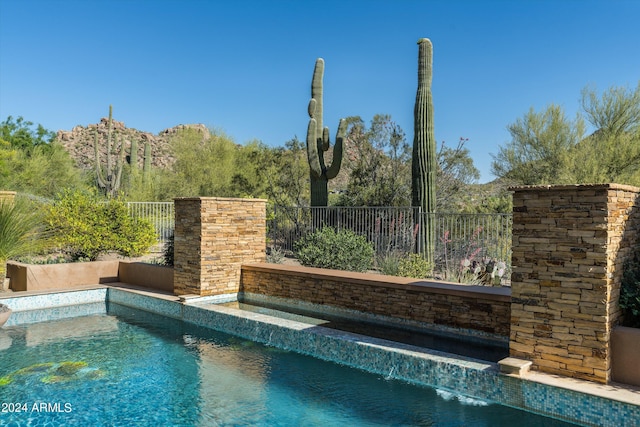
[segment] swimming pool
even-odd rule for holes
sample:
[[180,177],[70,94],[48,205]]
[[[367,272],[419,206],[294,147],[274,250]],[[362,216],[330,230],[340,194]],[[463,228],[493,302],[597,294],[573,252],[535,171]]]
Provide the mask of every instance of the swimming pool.
[[260,344],[174,319],[110,303],[107,313],[12,326],[2,330],[3,342],[12,342],[0,352],[0,400],[3,406],[0,420],[3,425],[181,426],[212,425],[257,426],[337,426],[436,425],[495,426],[499,425],[542,426],[567,426],[571,424],[431,388],[421,387]]
[[[271,317],[256,313],[248,313],[211,303],[213,298],[208,297],[182,300],[174,296],[158,296],[157,294],[130,290],[119,287],[100,287],[93,289],[3,298],[2,302],[10,306],[15,311],[4,329],[0,329],[0,350],[0,368],[4,365],[3,359],[9,353],[5,352],[13,347],[13,338],[6,335],[7,327],[28,327],[32,323],[42,326],[51,324],[47,321],[58,319],[62,321],[71,317],[83,316],[85,328],[94,331],[85,333],[85,339],[78,339],[85,345],[91,343],[99,331],[89,325],[101,324],[110,325],[113,321],[99,322],[91,322],[87,319],[103,318],[99,316],[115,317],[117,321],[138,328],[154,330],[156,323],[166,321],[173,325],[179,325],[178,332],[171,335],[172,351],[159,351],[154,353],[159,357],[165,354],[179,354],[179,364],[183,368],[171,368],[172,364],[165,357],[143,366],[163,366],[160,378],[151,382],[161,385],[160,389],[167,390],[166,396],[171,396],[172,385],[179,382],[170,373],[178,369],[179,376],[196,378],[192,373],[197,371],[197,383],[191,381],[186,385],[182,384],[176,388],[185,395],[193,392],[193,384],[198,384],[197,388],[198,392],[192,395],[203,401],[203,396],[210,396],[213,391],[202,385],[218,383],[228,376],[220,376],[220,372],[234,371],[235,361],[229,365],[215,360],[233,361],[235,356],[242,355],[236,350],[247,348],[266,348],[269,360],[281,360],[279,354],[285,355],[282,360],[296,361],[272,365],[259,363],[261,359],[253,354],[247,360],[252,361],[249,366],[267,366],[262,372],[277,372],[274,378],[280,379],[280,383],[293,384],[285,390],[277,386],[276,391],[263,393],[263,396],[295,394],[295,385],[299,382],[312,384],[312,389],[307,392],[324,402],[332,395],[331,390],[337,389],[335,384],[326,389],[305,377],[308,372],[321,372],[320,376],[325,376],[324,372],[330,373],[334,366],[344,370],[346,366],[355,367],[359,370],[348,369],[340,372],[332,377],[348,379],[351,384],[352,375],[365,375],[371,380],[362,387],[344,391],[337,399],[354,408],[355,413],[364,413],[364,419],[357,422],[349,419],[349,424],[371,425],[375,422],[367,418],[365,414],[394,413],[395,400],[388,397],[399,387],[403,390],[412,390],[408,394],[418,394],[419,400],[408,400],[416,403],[419,413],[432,405],[439,408],[443,401],[454,405],[454,413],[462,415],[464,422],[457,418],[445,419],[436,418],[438,423],[432,425],[467,425],[467,409],[473,408],[472,413],[479,411],[483,413],[498,412],[498,416],[506,416],[511,409],[505,407],[524,408],[527,412],[519,411],[518,424],[525,418],[541,419],[542,425],[548,425],[553,422],[548,418],[533,417],[532,412],[576,422],[580,425],[607,426],[614,426],[618,427],[636,425],[640,417],[640,406],[633,403],[634,399],[620,398],[611,399],[584,392],[580,389],[567,389],[547,384],[538,380],[523,379],[499,374],[495,363],[485,362],[401,344],[364,336]],[[34,363],[50,363],[43,366],[36,366],[35,370],[42,369],[48,372],[36,374],[43,376],[55,376],[58,369],[87,380],[97,377],[99,381],[103,381],[102,371],[109,372],[84,360],[86,365],[76,358],[64,360],[47,360]],[[345,397],[367,392],[371,385],[379,382],[386,385],[393,384],[393,388],[384,391],[372,400],[375,404],[370,403],[362,405]],[[140,394],[136,393],[133,398],[125,394],[121,396],[109,397],[105,401],[117,407],[110,414],[119,413],[130,405],[134,413]],[[217,356],[213,358],[219,369],[210,370],[205,368],[207,358],[188,360],[189,351],[201,354],[205,352],[194,351],[195,347],[209,348]],[[229,353],[218,350],[226,347],[225,341],[207,341],[210,334],[216,335],[220,332],[213,332],[210,328],[232,335],[221,334],[229,340],[228,347],[235,350]],[[313,410],[305,410],[305,413],[318,411],[325,416],[342,416],[340,411],[329,405],[329,409],[318,408],[318,404],[313,402]],[[55,337],[54,331],[73,331],[77,329],[56,327],[38,335],[33,333],[25,334],[31,337],[44,336]],[[148,327],[135,323],[144,316],[153,316],[149,312],[163,314],[160,318],[153,320]],[[120,305],[135,309],[133,319],[113,311],[123,309]],[[286,379],[279,374],[289,370],[298,373],[302,380]],[[233,406],[221,405],[206,404],[206,407],[218,407],[223,415],[233,411]],[[321,368],[311,368],[308,363],[319,363],[318,358],[339,363],[320,364]],[[139,347],[134,339],[127,339],[122,347],[133,349]],[[180,396],[170,399],[173,407],[182,408]],[[301,399],[287,402],[283,406],[293,406],[302,405],[305,399]],[[471,418],[476,425],[496,425],[492,422],[488,424],[480,418]],[[145,374],[134,378],[153,378],[149,369],[142,370]],[[148,408],[145,413],[154,412],[156,417],[167,413],[163,410],[154,411]],[[229,384],[242,383],[241,376],[225,382]],[[460,401],[475,405],[483,405],[490,402],[502,403],[483,406],[465,406]],[[290,351],[276,350],[277,348],[314,356],[314,358],[303,357]],[[96,411],[103,410],[100,402],[90,409]],[[175,327],[164,326],[161,330],[176,331]],[[264,407],[265,403],[254,401],[253,406]],[[7,372],[1,370],[2,378],[16,371]],[[192,415],[180,409],[179,413],[186,417]],[[195,346],[189,344],[194,337],[199,345]],[[401,406],[400,413],[409,411],[406,406]],[[57,384],[70,384],[73,382],[53,381]],[[282,400],[270,397],[268,403]],[[63,335],[65,341],[70,343],[71,337]],[[430,401],[429,393],[439,399]],[[184,418],[189,422],[181,425],[189,425],[194,419]],[[234,394],[242,396],[248,393],[241,391]],[[157,331],[151,334],[155,337],[161,334]],[[219,425],[225,425],[226,421],[218,421]],[[312,394],[318,390],[322,390],[321,394]],[[224,354],[232,354],[232,357],[223,357]],[[304,419],[298,417],[299,422],[305,423]],[[255,342],[267,343],[265,347]],[[265,378],[271,379],[271,374],[266,374]],[[38,345],[28,347],[46,348]],[[52,307],[42,311],[41,307]],[[41,350],[40,354],[51,354]],[[28,365],[17,369],[30,368]],[[255,372],[252,367],[247,372]],[[415,426],[414,420],[408,423]],[[195,363],[199,369],[192,368]],[[360,370],[369,371],[368,375]],[[232,300],[234,296],[225,296]],[[308,421],[306,425],[315,425]],[[258,382],[260,388],[264,383]],[[442,411],[438,409],[435,416]],[[216,297],[217,302],[223,301]],[[46,382],[52,382],[50,377]],[[333,422],[333,417],[327,422]],[[340,423],[340,417],[335,422]]]

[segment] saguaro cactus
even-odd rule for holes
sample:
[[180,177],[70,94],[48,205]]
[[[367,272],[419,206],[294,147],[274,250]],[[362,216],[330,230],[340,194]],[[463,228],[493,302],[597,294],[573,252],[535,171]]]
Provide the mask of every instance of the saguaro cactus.
[[323,85],[324,61],[321,57],[316,60],[313,76],[311,91],[311,99],[308,107],[309,121],[306,140],[308,160],[310,168],[311,206],[328,206],[328,180],[337,176],[341,167],[343,148],[343,141],[346,131],[346,121],[341,119],[337,130],[331,165],[327,167],[324,160],[324,152],[330,148],[329,131],[328,127],[323,127]]
[[151,146],[149,142],[150,141],[146,141],[144,145],[144,153],[143,174],[143,178],[144,182],[149,182],[150,178],[152,158],[151,150]]
[[[103,170],[100,160],[98,145],[98,133],[97,128],[94,137],[94,146],[97,183],[100,189],[108,196],[116,196],[120,188],[121,178],[124,160],[124,142],[120,142],[119,153],[116,154],[117,141],[117,137],[113,128],[112,117],[112,107],[110,104],[109,109],[109,114],[107,128],[106,155],[106,166]],[[117,155],[116,162],[114,168],[112,156]]]
[[418,85],[414,113],[414,133],[412,163],[412,205],[421,207],[423,214],[420,222],[421,234],[420,245],[426,256],[427,261],[433,264],[435,247],[435,224],[433,216],[436,205],[436,143],[434,134],[433,104],[431,91],[432,77],[432,53],[433,49],[431,41],[425,37],[417,41],[419,46],[418,71]]
[[[138,142],[136,139],[132,139],[130,146],[130,155],[129,160],[131,172],[131,180],[135,179],[139,176],[138,153]],[[151,146],[148,140],[144,142],[143,149],[143,176],[142,174],[143,181],[147,181],[150,173],[152,157],[151,150]]]

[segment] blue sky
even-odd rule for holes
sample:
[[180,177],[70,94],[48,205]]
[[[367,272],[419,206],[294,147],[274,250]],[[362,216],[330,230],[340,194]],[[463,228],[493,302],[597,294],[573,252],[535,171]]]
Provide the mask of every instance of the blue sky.
[[98,122],[113,104],[114,118],[133,128],[156,133],[178,124],[201,123],[223,131],[241,145],[255,138],[271,146],[281,146],[295,135],[304,141],[311,79],[315,58],[325,58],[324,101],[325,125],[330,126],[332,139],[340,117],[359,115],[368,123],[376,113],[389,114],[404,130],[410,143],[413,138],[413,111],[417,82],[417,39],[428,36],[434,44],[433,92],[436,140],[455,146],[460,137],[470,138],[467,145],[484,182],[494,179],[490,172],[491,155],[510,140],[506,127],[531,109],[541,110],[552,103],[562,106],[572,119],[579,110],[580,91],[588,85],[601,91],[612,86],[637,87],[640,76],[640,0],[437,1],[417,0],[111,0],[0,0],[0,120],[20,116],[55,131]]

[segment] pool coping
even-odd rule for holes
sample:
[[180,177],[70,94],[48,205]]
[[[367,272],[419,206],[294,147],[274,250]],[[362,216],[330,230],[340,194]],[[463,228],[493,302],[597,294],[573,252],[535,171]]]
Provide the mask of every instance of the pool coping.
[[[115,282],[103,285],[85,286],[66,291],[47,291],[0,293],[0,302],[35,296],[41,306],[43,299],[37,297],[63,293],[61,304],[68,304],[64,297],[74,297],[68,293],[92,293],[94,298],[157,313],[253,340],[376,373],[389,377],[454,392],[572,422],[578,422],[584,425],[601,425],[624,426],[630,420],[640,420],[640,388],[621,384],[606,385],[533,371],[522,375],[501,373],[497,364],[425,349],[413,346],[274,317],[258,313],[244,312],[240,310],[214,304],[237,299],[236,293],[215,297],[177,296],[172,294]],[[588,405],[579,405],[567,414],[550,394],[561,395],[553,389],[564,390],[572,394],[564,399],[568,404],[579,399],[590,401]],[[600,419],[596,420],[593,414],[582,413],[594,404],[601,409]],[[503,392],[504,396],[494,390],[484,390],[486,381]],[[434,367],[445,369],[444,375],[439,376]],[[55,299],[45,298],[49,303],[56,304]],[[371,366],[362,366],[365,359]],[[348,351],[339,351],[343,347],[348,347]],[[29,309],[46,308],[40,306]]]

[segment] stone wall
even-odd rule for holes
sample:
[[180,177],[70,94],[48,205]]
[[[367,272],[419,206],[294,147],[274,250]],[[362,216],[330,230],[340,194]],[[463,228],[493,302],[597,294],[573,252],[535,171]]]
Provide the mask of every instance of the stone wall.
[[0,203],[5,202],[12,202],[16,196],[16,192],[14,191],[0,191]]
[[251,293],[304,301],[311,303],[361,311],[377,315],[462,329],[474,330],[507,337],[509,333],[510,305],[509,288],[458,285],[391,276],[272,264],[242,265],[241,291]]
[[174,267],[174,292],[178,295],[215,295],[238,292],[240,284],[240,268],[243,263],[264,262],[266,258],[266,200],[258,199],[240,199],[202,197],[198,198],[175,198]]
[[532,369],[606,383],[611,380],[611,356],[610,335],[620,315],[618,303],[623,265],[640,233],[640,188],[611,184],[598,185],[513,187],[513,231],[511,328],[510,351],[511,356],[533,361]]

